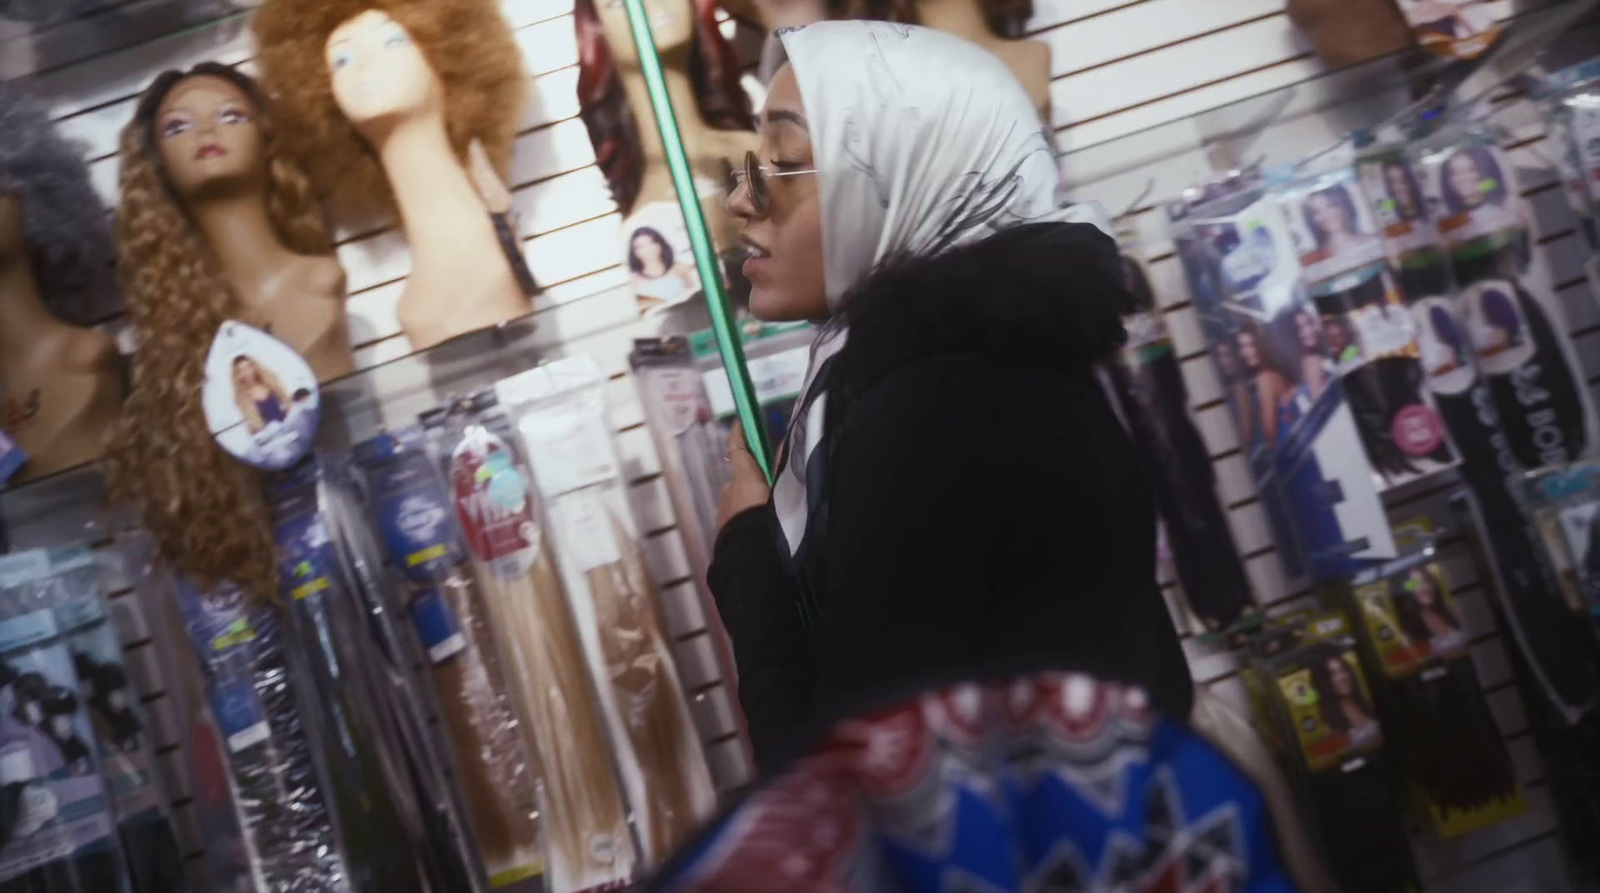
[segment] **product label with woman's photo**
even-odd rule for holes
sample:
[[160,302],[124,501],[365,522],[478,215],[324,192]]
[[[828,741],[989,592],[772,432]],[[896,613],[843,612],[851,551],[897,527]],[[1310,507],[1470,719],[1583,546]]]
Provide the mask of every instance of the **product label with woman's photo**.
[[202,400],[210,432],[225,450],[247,464],[266,470],[281,470],[291,467],[311,449],[320,418],[319,388],[316,376],[303,357],[277,338],[245,324],[229,320],[221,326],[208,354]]
[[1346,273],[1371,266],[1385,257],[1385,248],[1352,171],[1344,170],[1292,185],[1275,192],[1285,217],[1306,282],[1313,286]]
[[1430,213],[1425,193],[1403,146],[1394,145],[1365,152],[1357,163],[1361,203],[1372,216],[1385,242],[1387,252],[1398,268],[1437,262],[1442,248],[1437,228]]
[[641,315],[653,313],[690,300],[701,292],[702,285],[687,229],[679,205],[673,202],[653,202],[642,206],[629,215],[622,228],[626,263]]

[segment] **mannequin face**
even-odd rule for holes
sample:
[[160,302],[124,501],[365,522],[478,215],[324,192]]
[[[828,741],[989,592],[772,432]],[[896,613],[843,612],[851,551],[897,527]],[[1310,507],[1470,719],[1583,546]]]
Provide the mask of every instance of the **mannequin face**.
[[399,121],[427,114],[443,115],[443,86],[422,52],[407,30],[384,12],[369,10],[348,20],[330,34],[325,52],[334,99],[346,116],[368,138],[382,138]]
[[[694,35],[694,11],[691,0],[645,0],[644,5],[658,53],[665,55],[691,47]],[[595,0],[595,7],[613,57],[618,67],[637,68],[638,58],[623,0]]]
[[20,196],[0,191],[0,261],[20,254],[23,247],[24,224],[22,202]]
[[234,84],[217,76],[199,75],[182,81],[171,90],[158,108],[154,134],[163,164],[176,193],[187,199],[218,191],[261,186],[265,182],[266,162],[263,137],[255,108],[247,95]]

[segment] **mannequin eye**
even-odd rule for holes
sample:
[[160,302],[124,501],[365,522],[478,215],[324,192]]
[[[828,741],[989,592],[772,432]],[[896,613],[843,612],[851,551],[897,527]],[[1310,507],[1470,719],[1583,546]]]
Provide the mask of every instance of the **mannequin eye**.
[[390,31],[386,36],[383,44],[385,48],[394,48],[404,46],[410,43],[409,36],[402,30],[395,29]]
[[329,62],[331,68],[336,71],[345,67],[353,62],[353,56],[348,50],[337,50],[331,56]]
[[162,138],[171,138],[186,132],[192,127],[192,123],[187,117],[179,116],[171,116],[162,123],[160,134]]
[[235,124],[248,123],[251,119],[250,114],[244,110],[232,107],[221,110],[218,114],[217,119],[219,123],[228,124]]

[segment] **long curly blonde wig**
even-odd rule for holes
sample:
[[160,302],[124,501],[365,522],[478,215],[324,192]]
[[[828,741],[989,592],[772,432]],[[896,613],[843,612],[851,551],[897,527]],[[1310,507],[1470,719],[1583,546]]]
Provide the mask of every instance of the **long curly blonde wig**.
[[505,175],[528,87],[521,54],[496,0],[268,0],[256,13],[253,24],[262,79],[281,111],[284,141],[341,213],[363,222],[379,212],[393,210],[394,198],[378,157],[338,108],[327,71],[326,44],[333,30],[364,11],[377,10],[387,14],[407,30],[443,84],[446,125],[451,144],[464,164],[471,141],[480,140],[492,163]]
[[226,66],[206,62],[186,72],[169,71],[157,77],[141,98],[134,117],[121,134],[120,200],[115,217],[118,269],[140,345],[133,359],[134,385],[104,459],[112,500],[136,506],[166,562],[204,587],[227,578],[258,599],[276,597],[277,565],[260,475],[223,451],[210,435],[201,398],[207,355],[221,323],[237,313],[237,297],[171,185],[156,143],[157,111],[174,86],[194,76],[214,76],[238,86],[255,105],[269,165],[265,198],[270,219],[282,244],[301,255],[331,253],[326,225],[307,176],[284,156],[272,109],[249,78]]

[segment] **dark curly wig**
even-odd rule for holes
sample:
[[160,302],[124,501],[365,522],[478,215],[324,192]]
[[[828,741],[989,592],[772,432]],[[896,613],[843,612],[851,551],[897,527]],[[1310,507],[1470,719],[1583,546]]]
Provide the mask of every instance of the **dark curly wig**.
[[115,254],[106,211],[91,183],[81,147],[60,137],[42,108],[13,84],[0,83],[0,192],[18,195],[23,206],[26,246],[42,299],[50,311],[66,322],[85,326],[102,320],[120,310],[122,299],[117,289],[112,264]]

